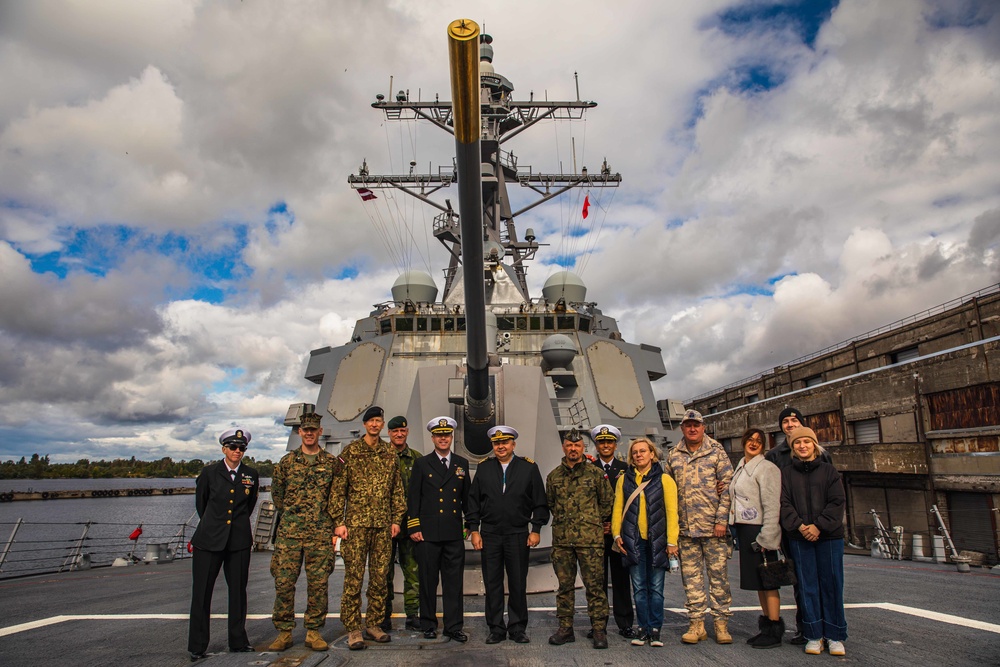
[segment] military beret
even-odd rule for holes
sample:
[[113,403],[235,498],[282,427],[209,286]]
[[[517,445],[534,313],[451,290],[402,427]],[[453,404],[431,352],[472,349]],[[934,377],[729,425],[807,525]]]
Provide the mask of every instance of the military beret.
[[251,434],[247,430],[237,426],[222,433],[219,438],[219,443],[224,446],[233,443],[241,443],[245,445],[248,445],[251,439]]
[[516,439],[518,436],[518,432],[513,427],[502,425],[498,425],[488,430],[488,436],[492,442],[508,439]]
[[299,429],[317,429],[321,427],[321,415],[314,413],[309,413],[301,415]]
[[574,428],[564,435],[564,440],[570,442],[577,442],[582,441],[583,437],[577,429]]
[[384,412],[382,408],[377,406],[370,406],[364,413],[363,418],[363,422],[366,422],[374,418],[384,416]]
[[396,416],[388,421],[387,425],[387,429],[390,430],[398,429],[407,427],[407,422],[405,416]]
[[600,424],[591,430],[590,433],[595,442],[602,440],[614,440],[616,441],[621,439],[621,431],[613,425],[607,424]]
[[682,419],[682,423],[688,421],[694,421],[700,423],[705,423],[702,415],[699,411],[692,409],[688,409],[684,414]]
[[452,434],[457,427],[457,421],[447,416],[441,416],[430,420],[427,424],[426,427],[429,432],[436,435],[443,434]]

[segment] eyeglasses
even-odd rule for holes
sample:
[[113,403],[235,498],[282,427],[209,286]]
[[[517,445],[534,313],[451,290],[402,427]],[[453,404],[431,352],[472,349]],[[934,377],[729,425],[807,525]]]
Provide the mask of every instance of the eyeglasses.
[[224,447],[231,450],[238,450],[244,453],[247,449],[247,446],[245,445],[228,444]]

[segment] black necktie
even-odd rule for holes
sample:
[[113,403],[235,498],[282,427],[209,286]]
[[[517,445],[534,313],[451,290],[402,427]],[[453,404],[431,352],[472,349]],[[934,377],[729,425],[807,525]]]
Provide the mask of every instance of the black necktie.
[[231,470],[230,473],[232,483],[233,482],[235,482],[236,476],[236,472],[235,470]]
[[450,467],[448,466],[448,462],[446,457],[442,457],[441,460],[442,465],[446,471]]
[[611,464],[605,463],[604,465],[605,473],[610,476],[611,470]]

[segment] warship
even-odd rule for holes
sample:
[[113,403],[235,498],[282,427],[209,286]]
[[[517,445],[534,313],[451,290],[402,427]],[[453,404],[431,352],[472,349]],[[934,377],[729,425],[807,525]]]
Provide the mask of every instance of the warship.
[[[406,270],[391,287],[392,298],[357,322],[349,343],[312,350],[304,377],[321,386],[315,404],[292,404],[283,423],[293,428],[287,450],[299,447],[296,427],[303,412],[321,413],[324,445],[332,453],[364,432],[361,416],[370,405],[380,405],[388,415],[403,414],[412,425],[410,445],[425,452],[434,448],[422,425],[438,415],[452,416],[458,423],[454,448],[475,466],[493,452],[485,431],[499,423],[518,429],[517,454],[535,459],[544,475],[561,461],[561,435],[574,428],[585,432],[600,423],[615,424],[627,439],[646,435],[663,444],[667,439],[651,383],[666,374],[660,348],[624,340],[616,321],[587,298],[587,286],[578,274],[564,269],[549,275],[539,295],[530,294],[526,271],[542,245],[532,228],[517,226],[533,209],[574,189],[616,188],[623,180],[604,160],[598,172],[540,173],[519,163],[508,143],[543,120],[578,121],[597,103],[578,99],[566,101],[518,100],[512,82],[494,69],[492,39],[473,22],[460,20],[448,26],[453,101],[414,101],[402,90],[391,100],[379,94],[372,106],[389,121],[421,120],[455,136],[455,163],[428,174],[371,174],[366,160],[347,182],[369,201],[383,188],[405,193],[436,210],[432,234],[447,250],[449,259],[440,293],[432,276],[424,271]],[[459,208],[438,199],[452,184],[458,187]],[[550,543],[547,529],[533,557],[544,560]],[[521,189],[531,199],[516,209],[512,190]]]

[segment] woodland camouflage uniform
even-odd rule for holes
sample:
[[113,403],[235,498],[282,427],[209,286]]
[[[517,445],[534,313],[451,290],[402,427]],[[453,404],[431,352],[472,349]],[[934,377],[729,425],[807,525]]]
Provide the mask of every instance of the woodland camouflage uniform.
[[336,527],[344,526],[348,527],[348,539],[341,542],[341,551],[345,567],[344,584],[341,602],[341,621],[349,632],[362,630],[360,613],[361,591],[366,561],[369,569],[369,584],[366,592],[368,607],[365,615],[366,625],[376,627],[384,620],[386,611],[386,577],[392,549],[390,527],[393,523],[401,526],[406,507],[406,499],[395,449],[386,441],[380,438],[374,446],[369,446],[362,437],[346,445],[340,457],[344,463],[343,473],[336,478],[332,488],[330,505]]
[[614,493],[602,470],[584,460],[572,467],[567,466],[564,458],[562,463],[548,474],[546,485],[547,502],[553,518],[551,559],[559,584],[557,595],[557,617],[561,628],[572,628],[575,602],[575,584],[578,564],[585,587],[589,617],[595,631],[606,630],[609,611],[604,574],[604,538],[603,519],[611,513],[614,503]]
[[[419,589],[417,565],[415,554],[415,543],[410,540],[406,526],[406,516],[400,524],[401,532],[393,541],[389,567],[387,574],[387,584],[386,615],[391,614],[394,595],[392,583],[394,573],[392,561],[394,556],[398,560],[403,577],[403,590],[404,610],[407,617],[415,617],[419,615]],[[408,488],[414,462],[423,455],[408,446],[401,452],[394,450],[398,460],[404,493]]]
[[307,457],[298,449],[285,455],[274,469],[271,489],[271,493],[276,512],[281,513],[270,570],[275,581],[275,600],[272,619],[278,631],[292,630],[295,626],[294,605],[296,583],[304,560],[307,583],[307,605],[303,625],[308,629],[318,629],[324,626],[328,608],[328,579],[334,569],[335,559],[333,545],[334,521],[328,510],[332,483],[342,466],[338,458],[321,449],[314,457]]

